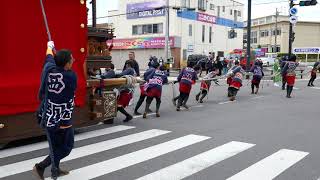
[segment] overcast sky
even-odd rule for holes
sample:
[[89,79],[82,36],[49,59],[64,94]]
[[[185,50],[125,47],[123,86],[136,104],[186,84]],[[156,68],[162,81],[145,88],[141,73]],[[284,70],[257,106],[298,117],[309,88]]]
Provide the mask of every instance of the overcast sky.
[[[288,1],[286,2],[282,2],[287,0],[252,0],[253,5],[252,6],[252,17],[254,18],[266,16],[268,15],[275,14],[275,13],[277,7],[281,13],[279,14],[283,15],[287,15],[288,13]],[[298,18],[299,20],[310,21],[319,21],[320,23],[320,0],[318,0],[318,4],[316,6],[302,7],[298,7]],[[97,0],[97,17],[106,16],[108,15],[108,10],[114,10],[118,9],[118,0]],[[240,2],[245,4],[245,7],[244,18],[247,18],[247,0],[237,0]],[[108,19],[98,19],[98,23],[106,23]],[[90,7],[90,3],[89,5],[90,0],[87,0],[88,7]],[[91,10],[89,13],[89,20],[91,17]],[[260,4],[262,3],[271,3],[269,4]],[[297,4],[300,1],[296,0]]]

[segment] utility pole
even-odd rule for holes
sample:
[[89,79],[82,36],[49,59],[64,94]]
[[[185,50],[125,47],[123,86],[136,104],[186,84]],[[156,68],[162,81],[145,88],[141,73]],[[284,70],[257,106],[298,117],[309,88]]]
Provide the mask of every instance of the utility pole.
[[[291,56],[292,52],[292,44],[293,40],[292,42],[293,38],[293,26],[291,22],[289,22],[289,51],[288,53],[289,57]],[[290,0],[290,10],[293,6],[294,8],[294,5],[293,0]],[[290,13],[290,17],[292,16]]]
[[96,25],[96,11],[97,13],[96,8],[96,0],[92,0],[91,2],[92,6],[92,27],[94,27],[95,29]]
[[246,65],[246,69],[248,72],[250,68],[250,64],[251,50],[251,10],[252,0],[248,0],[248,12],[247,29],[247,49],[246,56],[247,60]]
[[165,37],[165,58],[168,63],[170,56],[169,52],[170,50],[170,46],[169,39],[170,41],[169,34],[169,14],[170,16],[169,9],[169,0],[166,0],[165,15],[166,20],[165,25],[166,32]]
[[278,23],[278,19],[279,13],[278,8],[276,8],[275,21],[275,38],[274,51],[276,54],[277,50],[277,35]]

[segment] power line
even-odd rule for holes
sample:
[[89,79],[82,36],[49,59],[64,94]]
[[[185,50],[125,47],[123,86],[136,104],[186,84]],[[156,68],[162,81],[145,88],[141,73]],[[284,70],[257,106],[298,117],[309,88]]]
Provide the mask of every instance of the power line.
[[[166,7],[160,7],[158,8],[150,9],[146,9],[142,11],[137,11],[128,13],[128,12],[119,14],[104,16],[98,17],[95,19],[102,19],[114,17],[128,15],[137,13],[146,11],[150,10],[161,9]],[[288,1],[282,0],[284,1],[274,2],[268,2],[253,4],[254,5],[263,5],[270,4],[283,3]],[[235,5],[219,6],[222,7],[237,7],[246,6],[242,4],[238,4],[240,5]],[[177,8],[171,6],[168,8],[173,9]],[[91,18],[87,20],[92,20]]]

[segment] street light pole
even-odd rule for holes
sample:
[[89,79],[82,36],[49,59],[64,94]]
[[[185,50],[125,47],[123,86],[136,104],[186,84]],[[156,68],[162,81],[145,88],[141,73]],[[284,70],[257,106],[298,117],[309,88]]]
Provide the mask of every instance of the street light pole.
[[273,52],[277,53],[277,36],[278,22],[278,17],[279,13],[278,8],[276,8],[275,23],[275,40],[274,49],[275,51]]
[[165,37],[165,58],[168,63],[170,57],[169,56],[170,45],[169,42],[169,0],[166,0],[165,15],[166,20],[165,25],[166,32]]
[[248,72],[250,68],[250,64],[251,50],[251,10],[252,0],[248,0],[248,12],[247,29],[247,50],[246,54],[247,60],[246,65],[246,69]]
[[[291,56],[292,52],[292,47],[293,33],[293,26],[291,22],[289,22],[289,51],[288,53],[289,57]],[[290,10],[293,6],[294,8],[294,5],[293,0],[290,0]],[[290,13],[290,17],[292,16]]]

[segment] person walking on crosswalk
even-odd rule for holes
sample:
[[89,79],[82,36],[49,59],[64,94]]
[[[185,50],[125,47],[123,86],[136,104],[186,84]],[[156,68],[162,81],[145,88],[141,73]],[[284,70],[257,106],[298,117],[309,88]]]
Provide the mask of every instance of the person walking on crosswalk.
[[41,76],[41,83],[39,93],[39,98],[41,103],[38,114],[38,120],[40,124],[45,130],[49,144],[50,154],[42,161],[33,167],[33,171],[36,176],[41,179],[45,179],[43,175],[46,168],[51,165],[51,178],[56,179],[60,176],[69,174],[68,171],[61,170],[59,166],[60,160],[68,156],[73,148],[74,142],[74,131],[72,125],[72,115],[74,108],[74,98],[77,85],[77,79],[76,74],[71,70],[74,60],[74,58],[69,50],[60,50],[53,56],[54,43],[51,40],[48,44],[46,61]]

